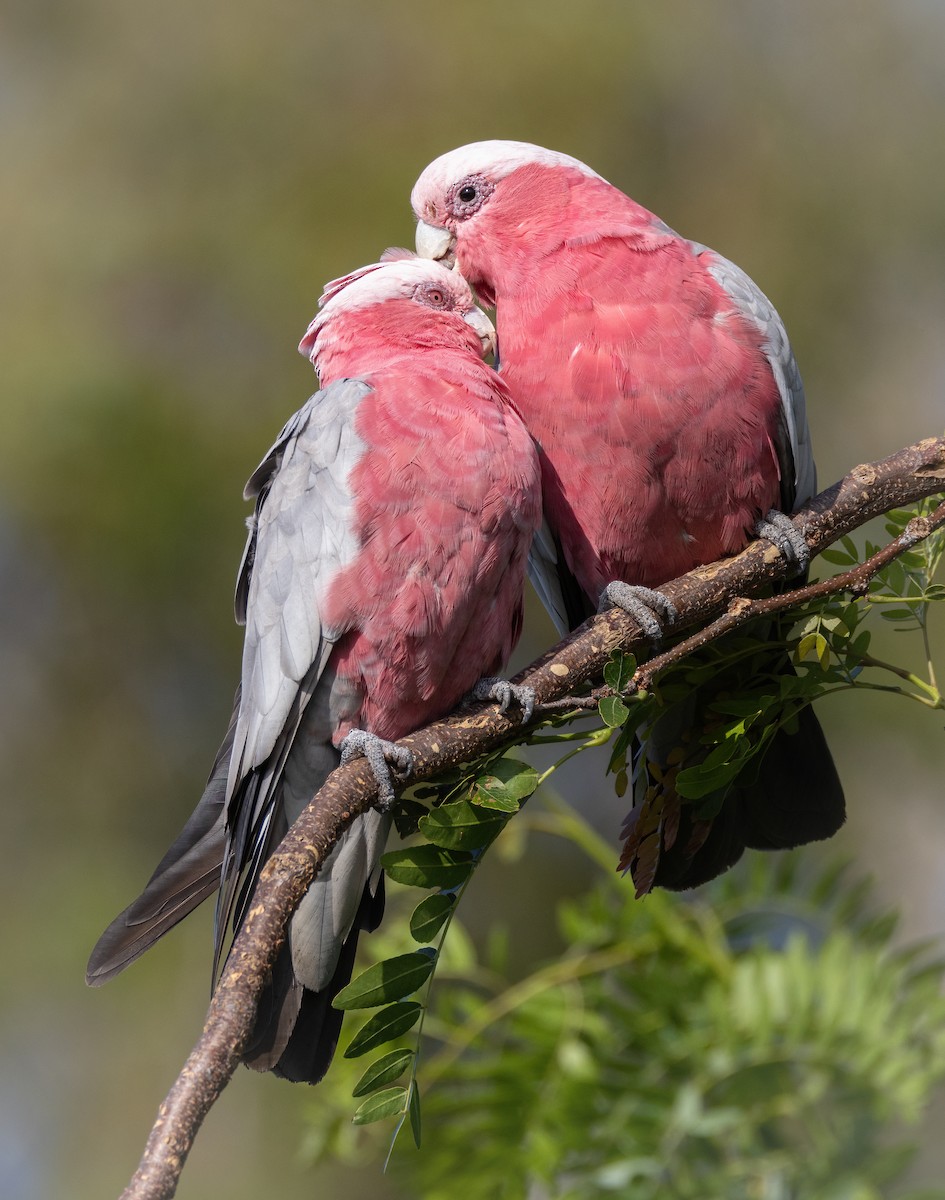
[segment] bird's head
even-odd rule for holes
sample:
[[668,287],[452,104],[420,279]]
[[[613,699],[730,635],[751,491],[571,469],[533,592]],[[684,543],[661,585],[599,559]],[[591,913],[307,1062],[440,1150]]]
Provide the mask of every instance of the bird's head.
[[418,305],[418,314],[435,312],[465,323],[478,337],[484,358],[495,350],[495,330],[489,318],[477,307],[470,287],[460,273],[440,263],[398,252],[402,257],[368,265],[326,284],[319,302],[319,310],[299,345],[299,352],[310,359],[318,372],[320,350],[333,322],[341,317],[393,302],[400,302],[400,312],[410,314],[405,305]]
[[417,251],[421,256],[448,263],[457,260],[463,270],[463,246],[470,232],[481,226],[490,206],[507,188],[507,181],[527,168],[549,168],[555,171],[599,178],[588,166],[573,157],[524,142],[497,140],[488,140],[474,143],[455,149],[434,160],[421,174],[412,192],[411,203],[418,222],[416,233]]

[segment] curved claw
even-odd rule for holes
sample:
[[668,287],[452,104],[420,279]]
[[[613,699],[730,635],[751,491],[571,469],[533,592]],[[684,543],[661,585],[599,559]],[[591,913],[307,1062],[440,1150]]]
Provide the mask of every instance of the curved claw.
[[641,586],[629,585],[620,581],[614,581],[607,585],[601,594],[598,611],[611,607],[619,607],[635,618],[648,638],[653,642],[660,641],[665,631],[665,626],[674,624],[678,614],[675,607],[664,594],[656,590]]
[[355,758],[364,757],[367,761],[378,785],[378,798],[377,809],[382,812],[390,811],[396,800],[391,768],[402,778],[409,776],[413,769],[413,755],[409,750],[363,730],[351,730],[340,744],[341,762],[344,766]]
[[802,574],[808,570],[811,555],[806,540],[787,515],[774,508],[754,525],[754,532],[758,537],[767,539],[773,543],[794,570],[793,574]]
[[485,677],[478,682],[470,695],[477,700],[491,700],[499,705],[500,712],[505,713],[513,701],[522,709],[522,723],[527,724],[533,715],[536,699],[534,688],[520,685],[515,685],[504,679],[496,677]]

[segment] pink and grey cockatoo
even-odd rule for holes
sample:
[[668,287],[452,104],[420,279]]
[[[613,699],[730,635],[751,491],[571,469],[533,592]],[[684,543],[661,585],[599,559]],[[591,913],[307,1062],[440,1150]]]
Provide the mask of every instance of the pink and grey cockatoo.
[[[506,661],[521,631],[526,556],[541,520],[539,467],[535,448],[501,378],[482,359],[493,346],[494,330],[459,274],[424,259],[370,266],[328,285],[299,349],[314,363],[322,388],[292,417],[247,484],[245,496],[256,501],[236,591],[236,618],[246,626],[241,682],[230,727],[200,804],[142,894],[104,933],[89,959],[88,981],[98,985],[124,968],[222,883],[216,931],[218,958],[228,923],[238,926],[265,860],[345,752],[366,752],[389,803],[357,819],[334,850],[291,920],[289,936],[260,1007],[246,1062],[291,1079],[316,1082],[330,1063],[342,1019],[330,1002],[350,977],[358,931],[375,928],[384,910],[380,857],[390,828],[393,793],[382,755],[393,753],[388,743],[445,714]],[[507,703],[509,685],[486,679],[486,688]]]
[[[815,492],[815,473],[800,377],[783,324],[771,303],[742,270],[703,245],[688,241],[581,162],[569,156],[517,141],[484,141],[443,154],[423,171],[412,192],[420,254],[456,264],[486,305],[495,305],[501,373],[541,450],[544,511],[554,541],[537,539],[531,576],[560,629],[575,626],[605,599],[632,607],[640,595],[668,615],[659,595],[648,590],[696,566],[738,552],[758,530],[804,563],[805,544],[777,511],[797,508]],[[684,765],[679,728],[653,727],[637,774],[637,806],[628,821],[622,866],[629,866],[641,892],[654,885],[690,887],[728,868],[747,847],[784,848],[833,835],[844,819],[843,793],[818,723],[805,707],[796,736],[775,736],[753,787],[736,785],[715,800],[715,819],[698,815],[673,792],[671,764]],[[784,654],[765,667],[773,677],[791,669]],[[645,764],[658,768],[648,781]]]

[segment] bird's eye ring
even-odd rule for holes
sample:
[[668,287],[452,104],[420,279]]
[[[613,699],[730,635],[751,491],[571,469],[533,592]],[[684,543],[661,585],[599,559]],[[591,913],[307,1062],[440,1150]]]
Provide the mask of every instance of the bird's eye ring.
[[426,306],[438,309],[445,309],[451,307],[451,297],[447,289],[430,282],[426,282],[419,285],[414,292],[414,300]]
[[487,179],[479,176],[469,176],[455,184],[447,196],[447,207],[454,216],[461,219],[473,215],[489,197],[494,189],[494,184]]

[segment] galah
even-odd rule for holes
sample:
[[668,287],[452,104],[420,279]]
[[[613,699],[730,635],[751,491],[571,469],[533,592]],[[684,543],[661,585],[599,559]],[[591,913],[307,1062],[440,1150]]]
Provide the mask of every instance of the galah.
[[[797,508],[815,492],[815,472],[800,375],[783,325],[772,304],[742,270],[705,246],[685,239],[582,162],[521,141],[483,141],[448,152],[425,168],[412,192],[419,253],[457,265],[485,304],[495,306],[501,372],[541,449],[544,512],[554,541],[537,539],[531,574],[560,629],[575,626],[604,599],[635,603],[626,585],[647,589],[743,548],[756,529],[799,558],[807,549],[800,538],[783,533],[789,522],[776,511]],[[628,820],[622,865],[631,867],[639,892],[658,884],[687,888],[712,877],[734,863],[746,847],[784,848],[833,835],[845,819],[842,789],[817,720],[805,707],[795,736],[775,735],[753,786],[735,786],[696,809],[680,802],[673,785],[676,770],[699,755],[698,732],[654,728],[638,767],[635,811]],[[786,655],[753,664],[774,679],[791,669]],[[692,696],[690,717],[698,730],[700,698]],[[641,594],[659,608],[662,598],[651,590]]]
[[[101,984],[131,962],[222,883],[216,924],[218,958],[230,922],[236,928],[251,901],[259,870],[344,752],[365,750],[377,770],[377,752],[391,756],[391,743],[455,706],[507,660],[521,630],[526,558],[540,520],[540,468],[535,447],[510,399],[506,384],[482,359],[494,346],[492,325],[457,272],[423,259],[372,265],[328,285],[299,350],[312,359],[321,389],[290,419],[247,484],[245,498],[256,500],[248,540],[236,584],[236,618],[246,624],[242,674],[230,727],[200,804],[142,894],[103,934],[90,958],[87,981]],[[291,921],[286,945],[277,961],[245,1060],[295,1081],[317,1081],[327,1068],[341,1027],[331,1000],[350,977],[359,929],[374,929],[384,911],[380,860],[392,816],[376,809],[357,819],[331,854]],[[487,690],[507,702],[509,686],[487,679]],[[378,780],[389,801],[393,798],[383,756]]]

